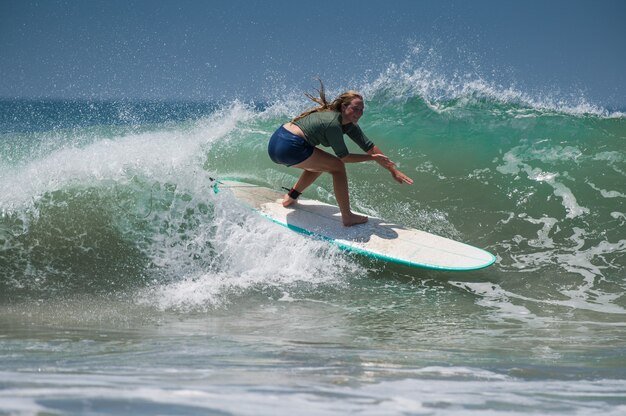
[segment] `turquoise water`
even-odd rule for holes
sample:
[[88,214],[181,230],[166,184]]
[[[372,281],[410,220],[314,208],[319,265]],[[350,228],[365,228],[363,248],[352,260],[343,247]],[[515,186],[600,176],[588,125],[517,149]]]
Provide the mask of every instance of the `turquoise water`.
[[[377,165],[365,163],[348,166],[353,207],[360,211],[482,247],[498,256],[497,264],[476,272],[449,273],[407,268],[341,252],[333,246],[307,238],[256,217],[226,193],[213,193],[210,178],[232,177],[278,188],[293,185],[298,171],[271,164],[264,149],[273,129],[309,106],[300,91],[260,103],[173,103],[151,102],[1,101],[0,109],[0,414],[425,414],[622,414],[626,409],[626,232],[626,120],[624,114],[579,100],[568,101],[534,96],[476,81],[438,80],[428,73],[392,67],[376,81],[360,86],[367,99],[361,127],[416,183],[412,186],[399,186]],[[330,178],[322,176],[305,196],[334,203]]]

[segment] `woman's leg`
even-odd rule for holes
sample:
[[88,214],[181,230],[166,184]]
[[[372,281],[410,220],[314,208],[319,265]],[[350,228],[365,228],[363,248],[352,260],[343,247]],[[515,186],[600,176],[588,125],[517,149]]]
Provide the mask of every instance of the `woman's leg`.
[[[340,210],[342,217],[342,221],[345,226],[349,226],[362,223],[367,222],[367,217],[351,213],[347,177],[344,163],[338,158],[315,147],[314,152],[309,158],[302,162],[293,166],[305,170],[294,187],[297,191],[302,192],[309,186],[324,172],[330,173],[333,177],[333,185],[335,194]],[[287,196],[288,199],[283,201],[283,206],[289,206],[294,200]]]
[[[300,193],[304,192],[304,190],[310,186],[323,172],[316,172],[308,170],[304,170],[293,188],[293,189]],[[283,206],[286,207],[297,201],[286,194],[283,200]]]

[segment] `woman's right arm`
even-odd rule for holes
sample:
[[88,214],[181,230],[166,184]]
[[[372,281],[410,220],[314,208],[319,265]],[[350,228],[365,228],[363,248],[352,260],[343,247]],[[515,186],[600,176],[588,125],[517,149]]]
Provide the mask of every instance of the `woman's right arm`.
[[378,163],[385,168],[391,173],[393,178],[398,182],[404,184],[413,184],[413,180],[409,177],[397,169],[395,163],[390,160],[386,155],[385,156],[379,147],[375,145],[367,153]]

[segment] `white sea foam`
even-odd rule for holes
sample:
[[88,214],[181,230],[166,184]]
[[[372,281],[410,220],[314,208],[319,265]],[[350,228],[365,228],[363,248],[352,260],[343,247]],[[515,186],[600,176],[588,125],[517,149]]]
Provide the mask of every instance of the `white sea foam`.
[[[484,378],[484,370],[456,367],[440,370],[436,368],[424,369],[431,376],[424,378],[401,378],[361,384],[355,386],[322,384],[311,386],[294,385],[288,386],[265,384],[261,386],[243,382],[227,385],[205,381],[193,383],[188,380],[161,387],[150,378],[139,382],[131,377],[92,376],[82,382],[71,375],[64,375],[56,379],[48,377],[36,385],[17,389],[10,388],[0,391],[0,407],[11,414],[33,414],[39,412],[55,413],[63,409],[99,409],[101,414],[109,414],[103,405],[111,406],[111,414],[121,407],[135,414],[151,414],[157,409],[167,408],[172,413],[202,412],[247,415],[271,414],[280,415],[359,414],[375,416],[393,414],[436,415],[524,415],[530,413],[551,413],[557,408],[568,414],[579,415],[600,413],[609,416],[622,415],[626,407],[622,403],[624,388],[622,380],[546,380],[530,381],[498,376]],[[185,374],[173,374],[180,380]],[[448,374],[460,374],[460,378],[452,377]]]
[[612,191],[602,189],[598,187],[594,184],[593,183],[588,181],[587,183],[595,190],[599,192],[605,198],[626,198],[626,194],[622,193],[618,191],[610,190]]
[[[423,48],[418,45],[410,50],[404,61],[399,64],[393,63],[373,81],[360,89],[368,96],[383,96],[395,101],[401,101],[420,96],[434,112],[449,112],[486,99],[502,103],[518,104],[521,108],[509,111],[508,115],[517,118],[534,117],[546,112],[553,112],[577,116],[592,115],[607,118],[625,118],[626,113],[615,111],[609,111],[588,101],[582,94],[577,98],[562,98],[554,93],[544,93],[532,94],[524,92],[512,84],[508,86],[487,79],[474,70],[465,71],[459,70],[450,73],[450,69],[433,48]],[[448,102],[456,102],[451,107]]]
[[531,327],[540,327],[544,326],[543,320],[534,314],[525,306],[515,302],[514,300],[528,300],[527,298],[507,291],[497,284],[486,282],[468,282],[452,281],[448,283],[479,296],[477,297],[476,304],[494,311],[490,314],[495,320],[502,321],[509,320],[522,321]]
[[549,249],[550,248],[554,248],[555,246],[554,240],[550,237],[550,233],[559,220],[549,217],[544,217],[536,220],[531,218],[526,218],[527,221],[534,224],[542,224],[542,229],[537,232],[537,238],[528,241],[529,246],[539,248]]
[[[600,289],[599,285],[610,271],[620,270],[620,264],[609,260],[617,254],[626,252],[626,240],[619,240],[615,242],[605,241],[598,241],[593,245],[589,244],[588,232],[584,229],[579,227],[573,227],[567,240],[555,242],[552,235],[558,233],[563,234],[563,230],[558,229],[559,222],[554,218],[546,217],[535,219],[527,215],[509,216],[502,224],[515,220],[522,220],[533,224],[542,226],[537,232],[537,238],[530,238],[518,235],[511,238],[510,244],[503,243],[502,247],[508,247],[511,264],[507,266],[501,261],[501,267],[509,267],[524,273],[528,273],[553,268],[559,268],[567,272],[580,276],[580,280],[574,284],[570,283],[560,287],[555,281],[555,288],[566,300],[543,300],[524,298],[530,301],[571,307],[613,314],[621,314],[626,313],[626,309],[616,303],[621,296],[620,292],[610,293]],[[519,250],[514,247],[522,247],[525,243],[533,250]],[[517,296],[510,293],[511,298]]]
[[[0,178],[0,211],[5,213],[23,209],[44,194],[73,185],[93,184],[104,181],[127,181],[135,175],[141,175],[161,182],[173,180],[179,184],[182,180],[193,186],[194,176],[202,173],[202,148],[207,144],[222,138],[236,127],[238,122],[251,117],[251,113],[242,105],[235,103],[231,107],[215,113],[206,119],[200,121],[192,128],[188,130],[150,132],[109,139],[100,140],[84,147],[60,148],[43,157],[11,170],[5,170]],[[198,181],[206,182],[206,178],[197,177]]]
[[562,176],[566,177],[566,173],[547,172],[539,168],[533,167],[527,162],[535,160],[539,160],[543,162],[551,162],[575,159],[580,156],[580,151],[573,147],[564,147],[548,148],[544,150],[539,150],[523,145],[517,146],[507,152],[502,158],[504,164],[496,167],[497,172],[507,175],[514,175],[519,179],[521,172],[525,173],[527,178],[538,183],[544,183],[553,188],[553,194],[561,199],[562,204],[566,211],[566,218],[573,218],[585,215],[589,213],[589,209],[580,205],[577,200],[571,189],[558,179]]
[[623,225],[626,220],[626,214],[619,212],[611,212],[610,214],[612,218],[617,219],[615,220],[620,220],[620,225]]
[[[342,284],[347,276],[354,274],[359,270],[357,265],[352,263],[333,246],[302,236],[270,222],[262,220],[256,213],[241,206],[225,190],[214,196],[214,218],[195,232],[194,240],[179,245],[178,236],[172,236],[172,240],[158,243],[159,247],[169,247],[165,251],[157,249],[154,261],[178,277],[171,283],[158,285],[143,292],[140,300],[157,306],[161,309],[186,309],[219,307],[230,300],[229,296],[236,296],[252,288],[261,289],[275,286],[284,289],[298,284],[309,285],[327,284],[332,285]],[[189,257],[197,251],[198,256],[208,257],[208,262],[201,262],[195,269],[189,266]],[[212,253],[202,253],[202,247],[212,246]]]
[[626,309],[613,302],[622,295],[611,293],[607,293],[584,284],[574,289],[561,288],[560,293],[568,298],[564,300],[546,299],[540,299],[515,293],[504,289],[498,284],[486,282],[456,282],[452,281],[451,284],[479,296],[475,303],[492,310],[491,317],[497,321],[515,320],[524,322],[529,328],[545,326],[545,321],[552,318],[543,317],[531,312],[527,305],[552,305],[609,314],[626,314]]

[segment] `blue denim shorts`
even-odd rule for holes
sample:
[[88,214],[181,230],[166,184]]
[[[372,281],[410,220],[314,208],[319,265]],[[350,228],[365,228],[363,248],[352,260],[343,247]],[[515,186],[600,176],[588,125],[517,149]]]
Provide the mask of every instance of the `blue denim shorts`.
[[315,147],[310,144],[303,138],[290,132],[282,126],[271,136],[268,146],[268,153],[272,161],[278,164],[282,164],[288,166],[292,166],[300,163],[309,158],[313,153]]

